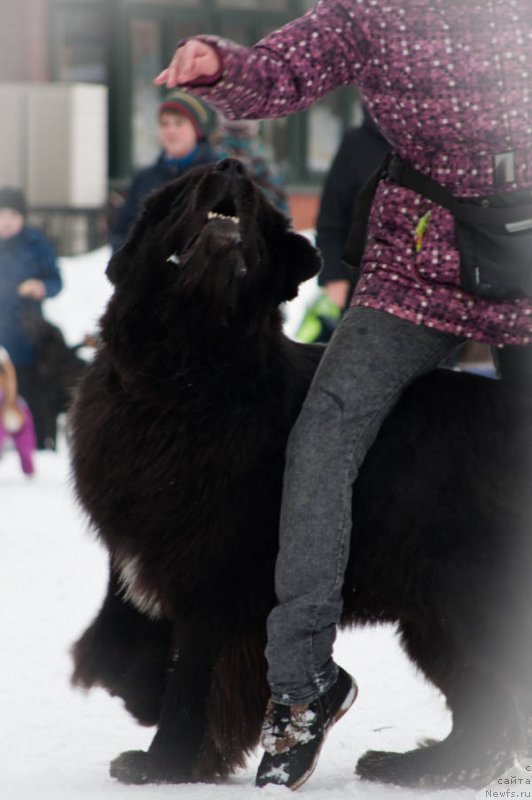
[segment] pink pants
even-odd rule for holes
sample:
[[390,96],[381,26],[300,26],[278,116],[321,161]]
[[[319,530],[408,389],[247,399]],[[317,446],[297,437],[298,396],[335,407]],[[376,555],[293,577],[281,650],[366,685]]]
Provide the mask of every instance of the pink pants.
[[7,438],[11,438],[18,453],[23,473],[27,475],[32,475],[35,470],[33,461],[33,457],[36,447],[36,439],[33,420],[31,413],[25,402],[20,398],[18,398],[18,404],[24,415],[24,422],[20,430],[16,433],[9,433],[0,420],[0,453]]

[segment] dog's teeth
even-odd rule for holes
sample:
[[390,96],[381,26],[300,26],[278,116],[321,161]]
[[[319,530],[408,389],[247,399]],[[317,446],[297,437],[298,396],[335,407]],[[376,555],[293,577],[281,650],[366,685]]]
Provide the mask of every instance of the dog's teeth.
[[236,224],[239,224],[240,220],[238,216],[230,216],[222,214],[217,212],[209,211],[207,215],[207,219],[216,219],[214,218],[229,220]]
[[173,263],[179,266],[180,260],[178,256],[175,252],[169,256],[165,261]]

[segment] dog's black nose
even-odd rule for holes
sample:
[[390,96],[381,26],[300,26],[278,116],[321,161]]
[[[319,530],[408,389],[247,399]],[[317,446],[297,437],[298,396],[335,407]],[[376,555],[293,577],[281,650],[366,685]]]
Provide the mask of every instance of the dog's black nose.
[[217,171],[226,172],[228,178],[232,179],[236,177],[246,175],[246,167],[241,161],[235,158],[226,158],[217,162],[215,168]]

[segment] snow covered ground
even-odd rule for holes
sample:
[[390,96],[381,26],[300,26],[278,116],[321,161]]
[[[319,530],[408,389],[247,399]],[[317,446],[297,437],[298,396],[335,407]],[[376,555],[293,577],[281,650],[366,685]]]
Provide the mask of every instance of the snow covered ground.
[[[89,531],[71,493],[67,449],[63,442],[57,453],[38,453],[36,474],[31,480],[21,475],[14,451],[7,451],[0,460],[0,543],[0,639],[2,646],[0,668],[0,797],[8,800],[187,800],[254,800],[293,796],[283,787],[253,788],[253,780],[259,754],[250,759],[247,769],[226,784],[129,787],[119,785],[108,776],[108,761],[123,750],[148,747],[153,731],[139,727],[122,708],[121,702],[96,689],[87,695],[71,689],[69,648],[96,612],[106,587],[106,556]],[[362,783],[354,774],[355,761],[367,748],[408,750],[421,738],[445,736],[451,724],[441,696],[416,673],[402,653],[390,627],[340,634],[335,658],[356,676],[361,693],[352,711],[331,731],[313,778],[297,793],[304,800],[404,800],[427,798],[430,793]],[[47,302],[47,316],[60,324],[72,344],[93,328],[110,292],[103,274],[108,252],[104,249],[83,257],[61,261],[66,290],[56,299]],[[442,792],[430,796],[437,800],[472,800],[474,791]]]

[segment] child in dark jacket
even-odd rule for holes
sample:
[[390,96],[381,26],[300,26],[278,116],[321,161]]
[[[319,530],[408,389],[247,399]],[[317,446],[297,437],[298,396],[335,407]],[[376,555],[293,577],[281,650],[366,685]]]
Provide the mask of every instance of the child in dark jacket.
[[19,189],[7,187],[0,189],[0,341],[10,355],[17,373],[20,392],[27,402],[34,418],[39,450],[54,444],[46,442],[45,420],[46,416],[42,388],[38,373],[37,356],[35,348],[24,327],[24,315],[30,314],[42,316],[42,303],[45,298],[57,295],[63,286],[53,246],[45,235],[25,222],[26,207],[24,195]]
[[207,107],[198,99],[185,92],[177,91],[170,94],[159,107],[159,138],[163,149],[156,162],[138,171],[133,178],[124,203],[119,210],[111,231],[110,242],[114,253],[123,244],[132,223],[136,218],[147,195],[171,181],[179,177],[190,168],[216,161],[218,156],[207,139],[208,119]]

